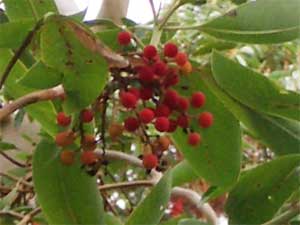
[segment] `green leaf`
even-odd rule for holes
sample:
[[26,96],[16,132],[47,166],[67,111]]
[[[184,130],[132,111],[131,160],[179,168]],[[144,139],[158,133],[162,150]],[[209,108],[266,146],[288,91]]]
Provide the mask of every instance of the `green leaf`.
[[229,195],[226,205],[226,212],[229,216],[229,224],[261,224],[271,219],[282,205],[300,185],[299,174],[300,156],[298,153],[293,155],[283,156],[266,163],[243,173],[239,181]]
[[187,219],[183,219],[178,222],[178,225],[209,225],[208,223],[202,222],[196,219],[192,219],[186,218]]
[[300,15],[300,5],[298,0],[258,0],[254,1],[250,1],[229,12],[221,17],[219,17],[201,26],[200,30],[220,39],[239,42],[264,44],[277,43],[289,41],[299,38],[300,26],[299,13]]
[[100,94],[103,89],[108,78],[108,66],[102,56],[95,52],[96,44],[94,37],[83,27],[75,22],[60,16],[53,16],[42,29],[41,34],[41,39],[42,59],[44,63],[50,67],[58,70],[64,74],[63,85],[67,95],[66,104],[69,111],[78,111],[92,103]]
[[34,22],[33,20],[21,20],[23,21],[13,22],[9,22],[0,24],[0,34],[1,32],[0,39],[0,48],[16,48],[20,46],[20,45],[23,41],[29,31],[33,28]]
[[171,171],[167,171],[158,183],[138,206],[133,212],[126,223],[126,225],[154,225],[158,224],[160,220],[164,213],[164,211],[168,203],[170,197],[172,185],[172,175]]
[[259,113],[236,101],[221,89],[213,78],[210,71],[202,71],[202,76],[203,80],[209,87],[211,91],[215,94],[228,110],[229,110],[245,125],[252,135],[253,135],[257,138],[263,143],[271,148],[276,154],[281,155],[295,153],[299,153],[298,147],[300,144],[300,123],[294,121],[292,122],[288,120],[280,118],[267,115],[263,113]]
[[179,186],[185,183],[190,182],[194,180],[196,180],[200,178],[193,169],[191,165],[185,160],[183,160],[183,161],[177,164],[172,170],[172,177],[173,179],[172,184],[175,188],[175,186]]
[[25,19],[35,19],[37,20],[45,15],[46,13],[51,12],[58,12],[55,4],[54,0],[4,0],[5,8],[10,21],[19,21]]
[[9,150],[18,149],[14,144],[6,142],[0,141],[0,151],[5,151]]
[[124,224],[118,219],[119,218],[111,214],[107,213],[105,213],[104,216],[105,225],[120,225]]
[[60,72],[46,66],[43,62],[39,61],[32,66],[29,70],[18,82],[22,85],[32,88],[39,89],[44,89],[53,87],[61,83],[62,81],[62,75]]
[[88,175],[84,170],[80,169],[81,165],[79,161],[79,157],[76,157],[76,162],[70,166],[63,165],[60,161],[60,150],[51,140],[42,140],[35,151],[33,158],[33,175],[34,187],[37,195],[38,201],[49,224],[103,224],[103,208],[101,196],[97,188],[96,178]]
[[298,93],[281,90],[276,86],[266,77],[229,59],[214,51],[212,58],[212,67],[213,75],[219,86],[234,99],[256,111],[267,113],[267,114],[300,121],[300,96]]
[[197,147],[190,146],[187,142],[188,135],[179,128],[172,136],[175,144],[179,150],[183,152],[185,158],[193,168],[197,174],[199,176],[209,181],[212,185],[221,186],[229,186],[237,180],[240,171],[241,155],[240,149],[241,145],[241,135],[239,123],[234,117],[210,91],[201,80],[201,75],[197,73],[193,73],[186,77],[181,77],[181,86],[188,86],[187,90],[182,89],[179,87],[180,94],[184,96],[191,96],[193,92],[202,91],[206,96],[206,105],[200,110],[195,110],[188,112],[193,115],[197,115],[203,111],[210,111],[214,116],[214,124],[208,129],[203,129],[199,127],[196,119],[193,120],[190,127],[195,131],[200,133],[202,137],[202,143]]
[[[49,101],[44,101],[46,102],[41,102],[33,104],[29,106],[25,107],[27,113],[32,117],[38,121],[43,129],[52,136],[56,134],[58,130],[58,127],[55,122],[56,120],[56,111],[53,104]],[[27,72],[26,67],[18,60],[5,83],[5,94],[13,98],[17,98],[36,90],[34,89],[27,88],[18,84],[17,81],[23,74]],[[7,49],[0,49],[0,56],[1,54],[0,63],[0,74],[2,74],[9,61],[13,55],[12,51]]]

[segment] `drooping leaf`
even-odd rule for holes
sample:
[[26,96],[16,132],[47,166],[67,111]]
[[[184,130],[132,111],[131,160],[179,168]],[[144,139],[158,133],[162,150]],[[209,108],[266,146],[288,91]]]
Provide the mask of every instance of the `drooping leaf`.
[[20,84],[31,88],[40,89],[50,88],[55,86],[61,83],[62,81],[62,75],[60,72],[48,67],[40,61],[37,61],[29,70],[19,81]]
[[185,183],[195,180],[199,179],[199,177],[193,169],[186,160],[183,160],[183,161],[177,164],[172,170],[172,177],[173,179],[172,184],[175,188],[175,186],[179,186]]
[[300,185],[299,174],[300,156],[298,153],[293,155],[283,156],[249,170],[243,173],[239,181],[231,192],[230,192],[228,200],[226,204],[226,212],[229,216],[229,224],[261,224],[271,219],[282,205]]
[[212,67],[213,75],[219,86],[233,98],[256,111],[267,113],[267,114],[300,121],[300,95],[294,92],[290,92],[281,90],[276,86],[266,77],[229,59],[214,51],[212,58]]
[[263,143],[270,147],[276,154],[281,155],[295,153],[299,153],[298,147],[300,144],[300,126],[299,122],[291,121],[284,119],[267,115],[263,113],[259,113],[242,104],[235,100],[231,97],[222,89],[218,85],[211,75],[211,71],[207,70],[208,71],[202,71],[202,77],[204,82],[209,86],[211,91],[215,94],[228,110],[230,110],[246,127],[250,132],[250,133],[256,137]]
[[211,92],[200,79],[201,75],[198,73],[194,73],[186,77],[181,78],[181,86],[188,86],[188,90],[179,88],[178,89],[183,96],[191,96],[193,92],[202,91],[206,96],[206,101],[205,106],[198,110],[193,109],[190,114],[197,116],[200,112],[209,111],[214,115],[214,124],[208,129],[199,128],[197,119],[191,120],[191,128],[195,131],[200,133],[202,137],[202,142],[199,146],[195,147],[188,145],[187,141],[188,135],[179,128],[172,136],[176,146],[184,154],[185,158],[193,168],[197,174],[199,176],[205,179],[213,185],[222,186],[229,186],[237,180],[240,171],[241,151],[240,153],[241,138],[240,127],[238,121],[234,117]]
[[63,165],[60,160],[60,149],[50,140],[45,139],[40,142],[35,151],[33,159],[33,176],[34,186],[37,196],[38,201],[49,224],[103,224],[103,207],[101,197],[97,187],[96,178],[88,175],[84,170],[80,169],[81,166],[78,157],[76,157],[76,162],[70,166]]
[[50,67],[58,70],[64,74],[63,85],[67,95],[66,104],[69,111],[79,110],[91,104],[99,95],[104,87],[108,77],[108,71],[107,64],[103,58],[95,50],[95,39],[84,27],[69,19],[54,15],[42,29],[41,36],[42,59],[45,64]]
[[300,26],[299,16],[300,12],[300,5],[298,0],[257,0],[255,1],[250,1],[228,12],[228,13],[209,22],[200,27],[200,30],[218,38],[230,41],[265,44],[284,42],[299,38]]
[[170,197],[172,185],[172,175],[171,171],[167,171],[155,187],[151,191],[146,197],[137,207],[130,216],[125,225],[157,225],[163,215],[168,202]]
[[13,22],[9,22],[1,24],[0,25],[0,48],[18,48],[26,36],[28,32],[32,29],[34,25],[34,21],[32,20],[23,20],[21,21]]

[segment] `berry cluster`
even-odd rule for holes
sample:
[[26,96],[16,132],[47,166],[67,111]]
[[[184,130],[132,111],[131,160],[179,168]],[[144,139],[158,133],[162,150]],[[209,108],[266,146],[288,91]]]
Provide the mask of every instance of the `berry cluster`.
[[[93,106],[97,106],[99,102],[99,109],[93,107],[94,111],[87,109],[82,110],[78,119],[79,124],[89,123],[93,121],[95,111],[101,111],[102,115],[101,119],[102,129],[98,129],[97,134],[101,134],[101,142],[105,151],[106,141],[105,130],[107,130],[111,142],[118,141],[124,130],[135,134],[141,138],[144,145],[143,158],[143,165],[148,170],[162,166],[162,153],[169,149],[171,142],[169,137],[160,133],[172,133],[181,127],[187,134],[187,143],[192,146],[197,146],[202,142],[200,133],[194,132],[191,127],[192,120],[197,120],[197,124],[202,128],[207,128],[211,126],[213,122],[213,115],[209,112],[204,112],[193,115],[191,108],[198,109],[204,106],[206,101],[206,95],[200,91],[192,93],[190,97],[182,95],[177,91],[182,77],[187,76],[192,72],[193,68],[186,53],[180,51],[174,43],[169,42],[164,45],[160,52],[154,45],[148,45],[144,47],[142,52],[131,54],[133,58],[129,67],[120,69],[118,68],[110,68],[112,78],[103,91]],[[81,154],[80,158],[83,165],[91,165],[98,161],[94,152],[97,143],[94,134],[85,134],[85,131],[79,127],[73,126],[71,130],[65,130],[57,134],[56,139],[56,144],[64,149],[70,147],[78,137],[80,140],[80,150]],[[122,112],[125,117],[122,124],[111,122],[108,127],[105,122],[106,114],[106,108],[111,106],[107,102],[113,99],[114,108],[118,108]],[[126,46],[132,44],[132,37],[129,32],[123,31],[118,34],[117,41],[122,46]],[[64,164],[69,165],[74,161],[74,154],[79,151],[63,150],[61,153],[61,160]],[[71,125],[72,119],[63,112],[57,113],[57,122],[60,126],[65,128]],[[158,132],[160,136],[154,138],[148,134],[148,129],[152,128]]]
[[[76,151],[71,150],[67,149],[73,145],[77,137],[77,133],[71,130],[66,130],[59,132],[56,136],[55,141],[57,145],[63,148],[60,155],[61,162],[66,165],[70,165],[74,162],[75,158]],[[81,134],[80,139],[81,147],[82,151],[80,156],[80,160],[83,165],[89,165],[93,164],[97,161],[97,157],[94,152],[96,148],[96,141],[94,135],[90,134]],[[71,123],[72,119],[71,116],[67,116],[64,112],[59,112],[57,115],[57,124],[62,127],[68,127]],[[94,116],[92,111],[88,109],[83,109],[80,114],[80,123],[89,123],[93,120]]]

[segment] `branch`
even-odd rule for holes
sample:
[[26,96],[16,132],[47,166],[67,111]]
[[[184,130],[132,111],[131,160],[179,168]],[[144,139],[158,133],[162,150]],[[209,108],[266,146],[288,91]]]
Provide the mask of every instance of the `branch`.
[[269,221],[261,225],[275,225],[286,224],[293,218],[300,213],[300,204],[296,204],[291,206],[290,209],[276,217]]
[[25,168],[27,167],[27,165],[20,162],[11,157],[2,151],[0,151],[0,155],[2,155],[2,156],[13,164],[20,167]]
[[[196,192],[192,190],[179,187],[174,187],[172,191],[172,195],[179,197],[185,198],[190,204],[196,206],[197,210],[203,214],[210,224],[214,225],[218,225],[218,218],[215,212],[208,203],[201,204],[201,196]],[[142,161],[134,156],[122,152],[110,150],[107,150],[105,155],[106,159],[117,160],[122,160],[127,162],[132,165],[143,168]],[[136,182],[137,183],[132,182],[124,183],[112,184],[109,186],[105,186],[111,189],[115,188],[132,187],[137,186],[144,185],[144,181]],[[149,182],[148,180],[149,184],[155,185],[159,181],[163,174],[152,169],[150,174],[152,178]],[[97,150],[96,153],[101,159],[103,151],[101,150]]]
[[35,209],[29,213],[24,216],[23,219],[16,225],[27,225],[29,221],[30,222],[32,219],[32,218],[41,212],[41,208],[39,207]]
[[12,102],[7,104],[0,109],[0,122],[6,118],[7,116],[11,114],[18,109],[22,108],[30,104],[32,104],[41,101],[45,101],[54,99],[63,95],[64,94],[64,90],[62,86],[60,85],[55,87],[48,89],[37,91],[30,93],[19,98]]
[[154,181],[148,180],[141,180],[141,181],[123,182],[111,184],[107,184],[99,186],[99,190],[101,191],[105,191],[115,189],[132,188],[141,187],[139,186],[144,186],[149,187],[147,186],[152,186],[156,183]]

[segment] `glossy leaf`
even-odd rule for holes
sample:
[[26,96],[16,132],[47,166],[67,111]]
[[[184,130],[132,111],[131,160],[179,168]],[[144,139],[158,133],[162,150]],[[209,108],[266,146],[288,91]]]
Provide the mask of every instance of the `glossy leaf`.
[[255,1],[250,1],[247,3],[242,5],[237,8],[230,11],[228,13],[209,22],[200,27],[200,30],[220,39],[239,42],[266,44],[284,42],[299,38],[300,26],[299,13],[300,15],[300,5],[298,0],[259,0]]
[[300,96],[298,93],[281,90],[276,86],[266,77],[229,59],[214,51],[212,59],[212,67],[213,75],[219,86],[234,99],[258,112],[263,112],[267,114],[300,121]]
[[172,170],[172,177],[173,179],[172,184],[175,188],[175,186],[179,186],[185,183],[190,182],[194,180],[196,180],[200,178],[197,174],[193,169],[191,165],[185,160],[183,160],[175,166]]
[[101,196],[97,188],[96,178],[88,175],[81,167],[78,157],[76,159],[76,163],[70,166],[63,165],[60,160],[60,150],[51,140],[42,140],[35,151],[33,159],[33,176],[34,186],[37,196],[38,201],[49,224],[103,224],[103,208]]
[[50,67],[58,70],[64,74],[63,85],[67,95],[66,104],[69,111],[79,110],[91,104],[100,94],[108,78],[108,71],[107,64],[103,58],[94,50],[96,45],[94,38],[85,28],[73,21],[59,16],[53,16],[42,29],[41,36],[42,59],[45,64]]
[[187,141],[188,135],[179,128],[172,136],[176,146],[184,154],[185,158],[193,168],[197,174],[199,176],[207,180],[210,184],[220,186],[229,186],[237,180],[240,171],[241,153],[240,151],[241,139],[240,127],[238,122],[234,117],[211,92],[200,79],[201,75],[197,73],[193,73],[187,77],[181,78],[181,86],[188,86],[188,90],[184,90],[179,87],[178,89],[183,96],[191,96],[192,93],[196,91],[202,91],[206,96],[206,105],[199,110],[190,111],[191,114],[196,116],[203,111],[210,111],[214,116],[214,123],[210,128],[206,129],[199,128],[197,120],[195,118],[191,123],[191,128],[201,134],[202,138],[202,142],[199,146],[195,147],[188,145]]
[[0,39],[0,48],[16,48],[20,46],[27,34],[32,28],[34,24],[33,20],[21,20],[23,21],[13,22],[9,22],[1,24],[0,25],[0,34],[1,32]]
[[171,171],[167,171],[155,187],[151,191],[146,197],[137,207],[130,216],[125,225],[154,225],[158,224],[160,220],[164,213],[164,211],[168,203],[170,197],[172,185],[172,175]]
[[57,9],[54,0],[4,0],[4,1],[6,12],[11,22],[12,21],[19,21],[25,19],[35,19],[37,20],[45,15],[46,13],[51,12],[57,12]]
[[202,78],[205,83],[209,86],[211,91],[215,94],[228,110],[230,110],[246,127],[250,132],[250,133],[256,137],[263,143],[270,147],[276,154],[281,155],[295,153],[299,153],[298,147],[300,144],[300,122],[291,121],[284,119],[267,115],[263,113],[259,113],[236,101],[232,98],[220,88],[213,78],[210,71],[202,71]]
[[40,89],[50,88],[55,86],[61,83],[62,81],[62,75],[60,72],[48,67],[40,61],[34,64],[29,70],[19,81],[20,84],[31,88]]
[[226,211],[229,216],[229,224],[261,224],[271,219],[283,204],[300,185],[299,175],[300,155],[298,154],[297,154],[280,157],[243,173],[239,181],[231,192],[230,192],[226,206]]

